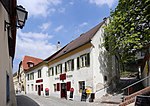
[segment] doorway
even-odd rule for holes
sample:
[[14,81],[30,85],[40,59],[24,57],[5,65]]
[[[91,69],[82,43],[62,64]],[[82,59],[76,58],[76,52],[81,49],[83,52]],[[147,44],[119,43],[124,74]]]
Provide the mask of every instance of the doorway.
[[61,83],[61,98],[66,98],[67,100],[67,94],[66,83]]
[[39,84],[38,86],[38,94],[40,97],[41,93],[41,88]]

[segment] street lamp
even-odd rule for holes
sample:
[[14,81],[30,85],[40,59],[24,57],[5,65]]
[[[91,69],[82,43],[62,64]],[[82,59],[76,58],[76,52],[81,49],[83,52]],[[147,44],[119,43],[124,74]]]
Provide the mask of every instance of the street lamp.
[[[16,27],[22,29],[24,26],[27,19],[28,13],[25,9],[26,8],[22,8],[24,7],[20,5],[16,7],[16,13],[17,19],[17,23]],[[5,20],[5,32],[7,27],[8,28],[11,27],[12,29],[11,23],[10,23]]]
[[27,19],[28,12],[24,9],[26,8],[24,8],[20,5],[16,7],[17,17],[18,22],[18,26],[16,26],[22,29],[24,27],[25,23],[25,22]]

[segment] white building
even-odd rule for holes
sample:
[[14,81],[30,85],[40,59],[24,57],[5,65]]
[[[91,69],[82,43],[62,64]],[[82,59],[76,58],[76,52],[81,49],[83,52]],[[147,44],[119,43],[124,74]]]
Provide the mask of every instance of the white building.
[[108,89],[106,88],[114,89],[119,78],[119,67],[117,58],[114,56],[112,57],[108,56],[107,50],[102,46],[104,39],[104,31],[103,27],[107,22],[108,24],[108,20],[105,20],[90,30],[82,34],[76,39],[69,43],[61,49],[48,58],[46,59],[42,62],[26,71],[26,85],[27,93],[32,93],[42,95],[46,95],[45,91],[48,87],[49,91],[49,95],[52,96],[63,98],[63,97],[69,99],[70,92],[70,88],[74,88],[73,99],[76,100],[80,100],[82,92],[85,89],[89,89],[85,91],[90,94],[90,93],[94,93],[95,94],[95,98],[99,98],[106,94]]
[[43,61],[42,59],[37,58],[30,56],[24,56],[22,60],[19,64],[19,68],[17,72],[15,73],[13,77],[14,83],[14,85],[16,93],[26,93],[26,88],[25,90],[26,86],[25,88],[26,83],[25,85],[26,82],[25,77],[25,71],[27,71],[30,67],[34,67],[33,66],[38,64],[39,63]]

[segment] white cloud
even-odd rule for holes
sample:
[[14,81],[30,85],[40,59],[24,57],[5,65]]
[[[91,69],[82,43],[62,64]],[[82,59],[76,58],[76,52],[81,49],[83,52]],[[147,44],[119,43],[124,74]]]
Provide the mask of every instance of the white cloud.
[[109,6],[110,9],[112,6],[115,2],[116,1],[118,0],[89,0],[90,3],[93,3],[99,6],[104,5],[105,4]]
[[56,45],[54,45],[49,43],[48,40],[52,38],[52,35],[42,33],[26,32],[28,33],[21,32],[19,29],[17,38],[16,53],[16,58],[21,60],[24,56],[24,55],[28,55],[44,59],[46,58],[56,51]]
[[71,5],[73,5],[75,3],[71,1],[71,2],[68,3]]
[[59,7],[58,12],[63,13],[65,12],[65,8],[60,8]]
[[42,31],[46,31],[51,25],[51,23],[49,22],[47,23],[43,23],[40,27],[40,28]]
[[55,9],[52,7],[58,5],[59,3],[60,5],[62,0],[18,0],[18,4],[21,5],[26,8],[26,9],[29,13],[29,16],[40,16],[38,15],[46,17],[49,13],[55,12]]
[[64,28],[64,27],[65,26],[61,25],[59,26],[53,30],[56,32],[58,32]]
[[83,27],[88,25],[88,23],[86,22],[84,22],[80,24],[79,27]]

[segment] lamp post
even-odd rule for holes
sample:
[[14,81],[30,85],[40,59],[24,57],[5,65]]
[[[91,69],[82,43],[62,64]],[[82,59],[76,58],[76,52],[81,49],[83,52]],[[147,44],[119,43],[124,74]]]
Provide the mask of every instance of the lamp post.
[[[16,7],[16,11],[17,21],[16,27],[22,29],[24,26],[27,19],[28,13],[25,9],[26,8],[22,8],[24,7],[20,5]],[[5,20],[5,30],[6,32],[6,28],[12,28],[11,23],[10,23]]]

